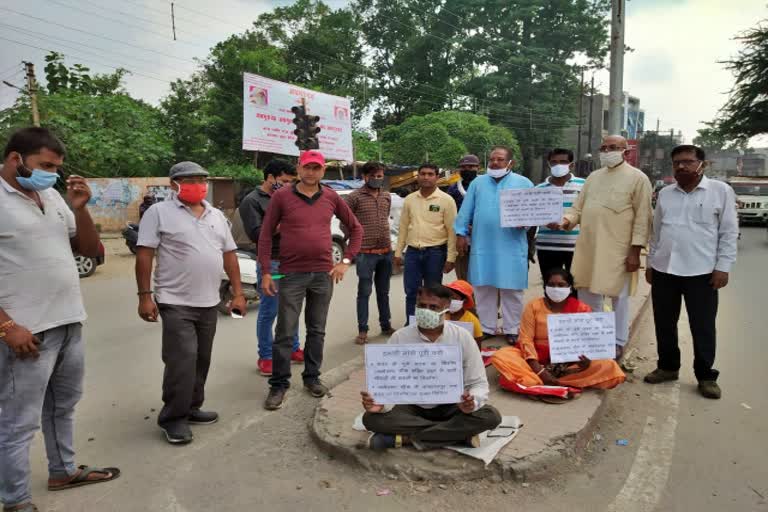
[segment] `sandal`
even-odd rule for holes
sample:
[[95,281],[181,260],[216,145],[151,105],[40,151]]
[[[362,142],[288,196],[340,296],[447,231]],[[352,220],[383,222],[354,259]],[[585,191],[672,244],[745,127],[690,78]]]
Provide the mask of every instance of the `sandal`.
[[[48,485],[48,491],[57,491],[93,484],[106,482],[117,479],[121,473],[119,469],[112,467],[102,468],[90,467],[83,465],[79,466],[80,472],[74,477],[66,483],[54,485]],[[100,479],[88,479],[88,476],[93,473],[100,473],[107,474],[110,476]]]

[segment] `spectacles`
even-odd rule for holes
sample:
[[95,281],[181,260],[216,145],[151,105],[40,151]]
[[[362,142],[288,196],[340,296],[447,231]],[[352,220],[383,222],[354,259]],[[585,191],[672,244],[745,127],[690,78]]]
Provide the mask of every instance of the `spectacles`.
[[681,166],[686,167],[693,167],[697,165],[700,161],[698,160],[673,160],[672,164],[673,168],[676,168]]
[[613,144],[611,145],[604,145],[600,146],[599,151],[602,152],[625,151],[628,148],[618,145]]

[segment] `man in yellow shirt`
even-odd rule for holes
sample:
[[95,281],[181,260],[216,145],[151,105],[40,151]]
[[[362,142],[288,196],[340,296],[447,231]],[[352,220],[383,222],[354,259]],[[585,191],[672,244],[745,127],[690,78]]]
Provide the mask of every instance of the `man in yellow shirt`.
[[395,265],[399,266],[403,265],[403,250],[407,247],[405,254],[404,285],[406,296],[406,320],[415,314],[416,294],[421,287],[442,283],[442,273],[450,273],[453,269],[456,256],[456,239],[453,227],[457,212],[455,203],[452,197],[437,188],[439,172],[435,165],[427,163],[421,165],[418,171],[417,179],[420,189],[406,197],[401,213],[398,240],[394,261]]

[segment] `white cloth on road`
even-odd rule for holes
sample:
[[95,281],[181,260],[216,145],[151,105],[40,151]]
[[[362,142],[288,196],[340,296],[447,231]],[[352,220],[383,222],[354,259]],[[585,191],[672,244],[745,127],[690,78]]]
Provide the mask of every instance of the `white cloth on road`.
[[76,235],[76,224],[74,215],[60,194],[54,189],[40,190],[38,194],[43,206],[43,210],[31,199],[0,178],[0,306],[15,323],[26,328],[34,334],[65,325],[85,321],[86,315],[82,299],[78,273],[71,246],[70,239]]
[[474,286],[476,307],[483,331],[489,334],[494,334],[497,328],[498,320],[498,302],[500,297],[502,316],[502,329],[504,334],[518,334],[520,322],[524,304],[524,290],[502,289],[491,286]]
[[647,265],[660,272],[681,276],[694,276],[710,274],[714,270],[729,272],[734,264],[737,256],[738,224],[735,193],[729,185],[703,176],[697,187],[688,194],[676,184],[667,186],[659,192],[653,223],[653,231]]
[[[630,321],[629,312],[630,295],[629,294],[630,280],[628,277],[620,294],[615,297],[610,297],[612,301],[612,308],[615,314],[616,343],[622,347],[626,345],[629,337],[629,325]],[[593,293],[589,290],[581,287],[578,291],[578,299],[590,306],[594,312],[604,312],[604,307],[605,295]]]

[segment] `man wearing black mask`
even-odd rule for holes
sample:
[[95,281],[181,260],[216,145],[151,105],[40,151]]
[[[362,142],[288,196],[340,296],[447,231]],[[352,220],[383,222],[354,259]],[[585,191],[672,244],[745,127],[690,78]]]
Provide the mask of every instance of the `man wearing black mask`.
[[357,305],[358,333],[356,343],[365,344],[368,340],[369,299],[375,284],[381,330],[384,335],[391,335],[394,331],[391,326],[391,316],[389,300],[390,279],[392,275],[393,265],[389,218],[391,206],[391,196],[384,188],[385,165],[377,162],[368,162],[361,168],[365,186],[343,197],[363,227],[363,236],[362,247],[357,257],[356,264],[358,279]]
[[[462,157],[458,166],[461,180],[457,182],[447,189],[447,193],[455,200],[457,211],[461,208],[464,197],[471,183],[477,176],[480,166],[480,162],[478,157],[472,154],[469,154]],[[467,280],[469,263],[469,250],[464,255],[458,255],[455,264],[455,271],[458,279],[463,280]]]

